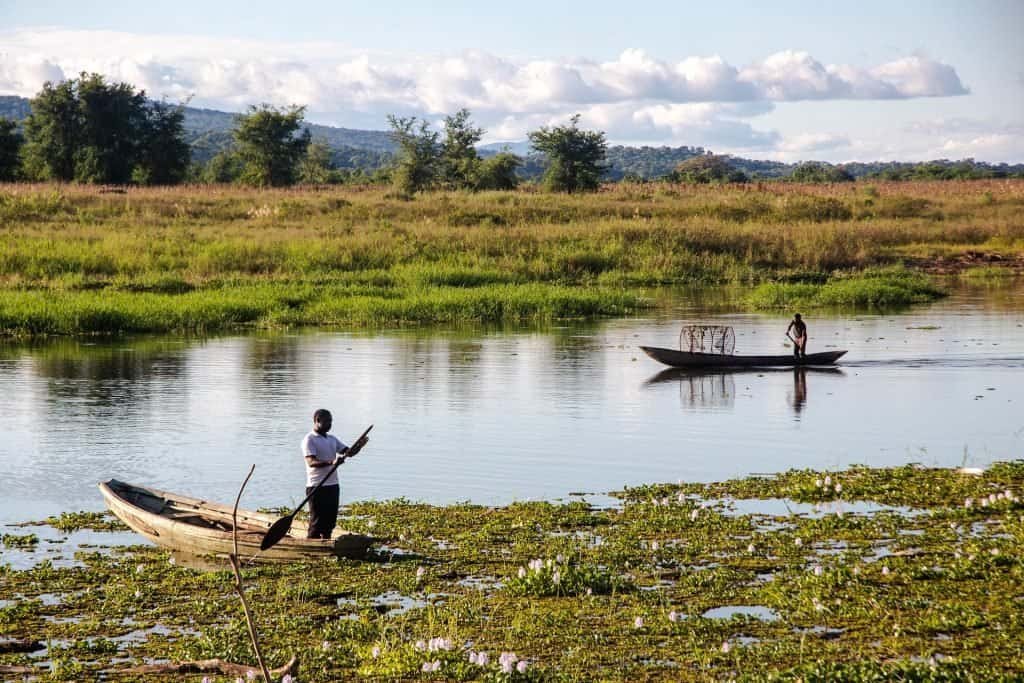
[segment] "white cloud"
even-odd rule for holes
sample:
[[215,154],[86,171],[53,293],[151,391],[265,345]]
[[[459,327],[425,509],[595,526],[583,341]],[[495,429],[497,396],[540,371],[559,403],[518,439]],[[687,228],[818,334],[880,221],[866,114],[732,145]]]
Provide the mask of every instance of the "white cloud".
[[[40,28],[0,32],[0,94],[34,95],[45,81],[71,77],[82,71],[97,71],[111,79],[131,82],[153,96],[180,100],[192,96],[193,106],[233,110],[260,103],[306,105],[311,120],[339,125],[383,128],[387,113],[424,116],[432,121],[465,106],[488,132],[488,140],[515,140],[539,126],[565,123],[570,115],[580,112],[582,125],[602,129],[616,142],[699,145],[726,152],[786,155],[855,153],[858,144],[839,134],[812,131],[790,138],[754,126],[752,120],[773,110],[778,102],[849,99],[904,99],[967,94],[954,67],[918,55],[868,67],[824,64],[804,51],[782,51],[740,68],[717,56],[692,56],[676,61],[659,60],[641,49],[626,49],[615,59],[601,62],[584,59],[512,59],[475,49],[446,55],[416,55],[360,50],[339,43],[236,40],[199,36],[173,36]],[[987,141],[983,130],[969,136],[946,136],[950,145],[1007,146],[1007,141]]]

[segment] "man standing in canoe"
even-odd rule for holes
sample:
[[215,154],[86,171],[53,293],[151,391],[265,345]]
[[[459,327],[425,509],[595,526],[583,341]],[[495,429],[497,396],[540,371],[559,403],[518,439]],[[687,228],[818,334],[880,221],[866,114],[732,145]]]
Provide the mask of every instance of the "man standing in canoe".
[[790,323],[785,334],[793,341],[794,347],[794,356],[797,358],[806,357],[807,331],[806,325],[802,320],[800,313],[796,313],[793,320]]
[[350,449],[334,436],[328,433],[332,426],[333,420],[331,413],[325,409],[318,409],[313,416],[313,430],[302,439],[301,447],[306,466],[307,483],[306,494],[310,495],[318,484],[323,483],[309,501],[309,520],[308,538],[330,539],[337,521],[340,493],[337,470],[331,471],[339,455],[344,455]]

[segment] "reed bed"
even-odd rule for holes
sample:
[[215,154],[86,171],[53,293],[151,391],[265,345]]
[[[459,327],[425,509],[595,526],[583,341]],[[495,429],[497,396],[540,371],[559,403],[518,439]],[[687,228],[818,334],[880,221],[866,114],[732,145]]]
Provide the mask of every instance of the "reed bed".
[[[259,190],[224,186],[161,188],[100,188],[71,185],[0,185],[0,331],[20,334],[214,329],[236,325],[360,324],[620,315],[646,306],[643,287],[666,284],[799,283],[812,287],[868,269],[969,252],[998,253],[1014,260],[1024,256],[1024,181],[993,181],[811,185],[780,184],[709,188],[659,184],[618,184],[591,195],[569,196],[536,192],[432,193],[409,201],[376,187]],[[872,297],[843,297],[843,301],[876,303]],[[757,297],[737,303],[755,306]]]

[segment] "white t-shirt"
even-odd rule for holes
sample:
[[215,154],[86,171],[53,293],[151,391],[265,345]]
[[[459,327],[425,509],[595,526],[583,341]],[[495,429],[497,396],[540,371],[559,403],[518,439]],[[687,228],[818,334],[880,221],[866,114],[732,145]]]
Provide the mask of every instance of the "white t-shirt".
[[[334,436],[330,434],[322,436],[315,432],[311,432],[302,439],[301,449],[303,458],[311,456],[322,462],[333,463],[337,454],[348,447]],[[323,480],[325,485],[338,485],[337,470],[333,471],[327,478],[330,467],[311,467],[307,462],[306,466],[307,486],[315,486]]]

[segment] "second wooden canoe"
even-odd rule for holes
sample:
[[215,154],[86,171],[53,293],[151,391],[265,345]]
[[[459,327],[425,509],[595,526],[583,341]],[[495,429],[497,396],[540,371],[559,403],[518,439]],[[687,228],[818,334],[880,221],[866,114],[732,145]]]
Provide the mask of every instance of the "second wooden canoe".
[[[233,551],[232,507],[111,479],[98,485],[110,511],[132,529],[161,547],[196,555],[226,557]],[[274,515],[240,509],[237,513],[239,557],[244,561],[294,561],[334,556],[356,558],[363,556],[375,538],[342,530],[336,529],[331,539],[305,539],[308,528],[304,521],[295,520],[288,535],[268,551],[260,551],[260,543],[265,532],[279,518]]]

